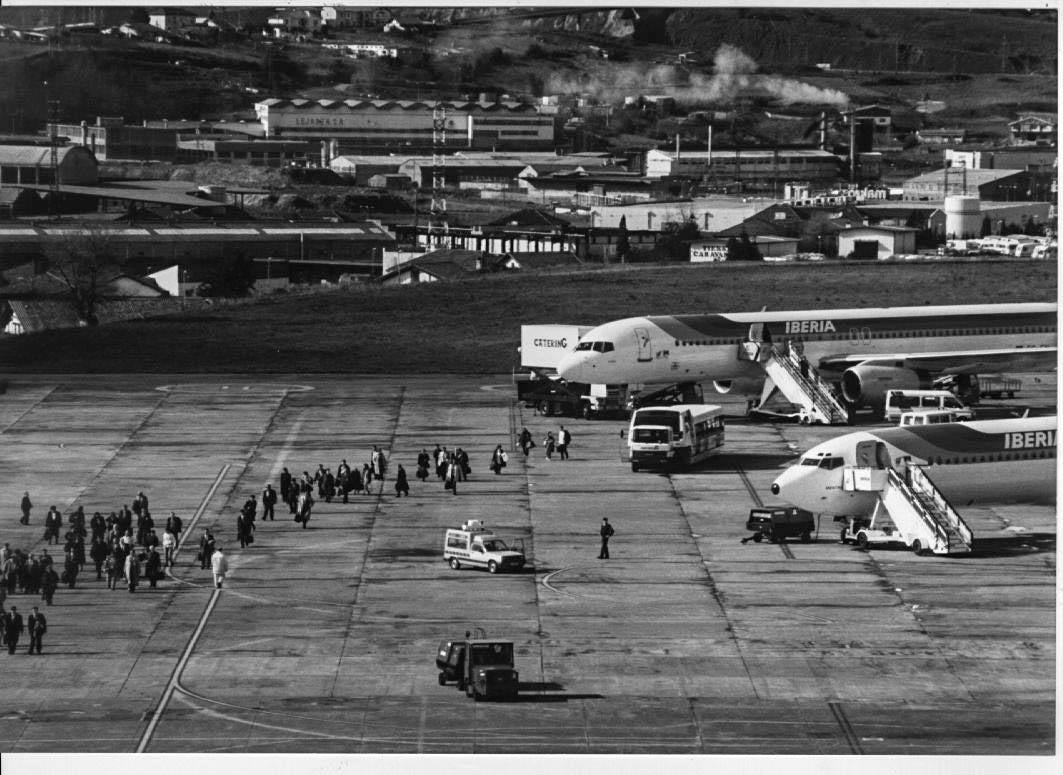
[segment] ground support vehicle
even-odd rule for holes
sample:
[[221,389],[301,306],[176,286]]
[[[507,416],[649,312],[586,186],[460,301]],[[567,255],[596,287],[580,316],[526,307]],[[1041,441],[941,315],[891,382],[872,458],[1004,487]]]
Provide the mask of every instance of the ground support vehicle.
[[724,442],[725,430],[722,409],[719,405],[694,404],[680,404],[669,406],[642,407],[634,412],[627,432],[628,456],[632,471],[636,472],[643,468],[688,466],[699,462],[719,452]]
[[892,389],[885,392],[884,409],[884,419],[888,422],[898,422],[902,413],[909,411],[924,411],[928,410],[945,411],[952,411],[962,420],[969,420],[974,418],[974,413],[964,405],[958,397],[948,390],[902,390]]
[[1001,375],[986,375],[960,374],[958,375],[946,375],[935,380],[933,384],[936,389],[948,390],[954,394],[962,401],[968,404],[977,404],[981,398],[1004,399],[1013,399],[1022,388],[1022,380]]
[[628,390],[626,385],[603,385],[568,382],[558,377],[533,373],[517,377],[517,399],[527,407],[547,416],[567,416],[594,419],[613,416],[627,418]]
[[518,570],[524,566],[526,560],[523,549],[523,542],[518,539],[513,548],[508,547],[505,542],[488,529],[481,520],[467,520],[460,528],[447,530],[443,541],[443,558],[453,569],[458,570],[465,565],[487,569],[492,574],[501,571]]
[[514,667],[514,646],[512,641],[488,639],[484,637],[468,638],[468,632],[465,640],[442,641],[437,652],[436,665],[440,670],[438,681],[441,686],[452,681],[457,683],[458,689],[474,700],[493,699],[512,699],[519,695],[519,674]]
[[789,538],[799,537],[802,542],[809,543],[816,528],[813,516],[810,512],[794,507],[764,507],[751,509],[746,525],[746,529],[754,532],[750,537],[742,539],[743,543],[749,540],[760,543],[764,537],[774,543],[780,543]]

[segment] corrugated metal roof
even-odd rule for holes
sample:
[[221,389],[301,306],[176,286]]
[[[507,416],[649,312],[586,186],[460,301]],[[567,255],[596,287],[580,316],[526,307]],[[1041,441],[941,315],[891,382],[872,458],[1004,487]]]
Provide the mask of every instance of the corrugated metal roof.
[[[0,145],[0,165],[7,166],[51,166],[51,148],[46,146]],[[67,156],[74,151],[92,155],[90,151],[80,146],[65,146],[57,149],[58,161],[61,165]]]

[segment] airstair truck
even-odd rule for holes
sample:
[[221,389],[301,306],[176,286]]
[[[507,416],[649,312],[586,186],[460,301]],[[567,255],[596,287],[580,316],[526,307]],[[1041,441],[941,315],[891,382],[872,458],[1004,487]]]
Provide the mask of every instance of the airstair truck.
[[516,380],[517,398],[526,406],[547,415],[582,417],[587,419],[600,418],[612,415],[626,417],[629,396],[627,385],[586,384],[566,381],[556,375],[557,365],[565,354],[574,350],[579,341],[592,327],[586,326],[551,324],[551,325],[521,325],[521,374]]

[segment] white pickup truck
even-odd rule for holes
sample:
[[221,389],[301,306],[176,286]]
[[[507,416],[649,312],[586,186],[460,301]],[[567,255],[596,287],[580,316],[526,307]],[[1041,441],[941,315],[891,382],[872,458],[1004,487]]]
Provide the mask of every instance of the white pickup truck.
[[518,539],[512,549],[506,543],[485,527],[481,520],[468,520],[458,529],[448,529],[444,538],[443,556],[453,569],[457,570],[466,565],[485,568],[491,573],[510,570],[518,570],[524,566],[525,560],[523,549],[523,542]]

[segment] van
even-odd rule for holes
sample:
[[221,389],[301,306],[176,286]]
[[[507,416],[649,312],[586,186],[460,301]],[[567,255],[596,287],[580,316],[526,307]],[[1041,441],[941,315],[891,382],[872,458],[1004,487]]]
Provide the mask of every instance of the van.
[[448,529],[445,534],[443,544],[443,558],[453,569],[458,570],[465,565],[487,569],[492,574],[502,571],[515,571],[523,568],[525,561],[522,540],[518,539],[513,547],[509,547],[506,543],[485,527],[481,520],[468,520],[458,529]]
[[961,417],[961,413],[953,410],[914,410],[902,412],[900,416],[899,427],[906,427],[960,422],[971,419],[970,412],[965,413]]
[[957,397],[947,390],[886,390],[885,399],[884,419],[888,422],[898,422],[901,414],[907,411],[947,410],[956,412],[960,415],[959,419],[966,420],[973,419],[973,414]]

